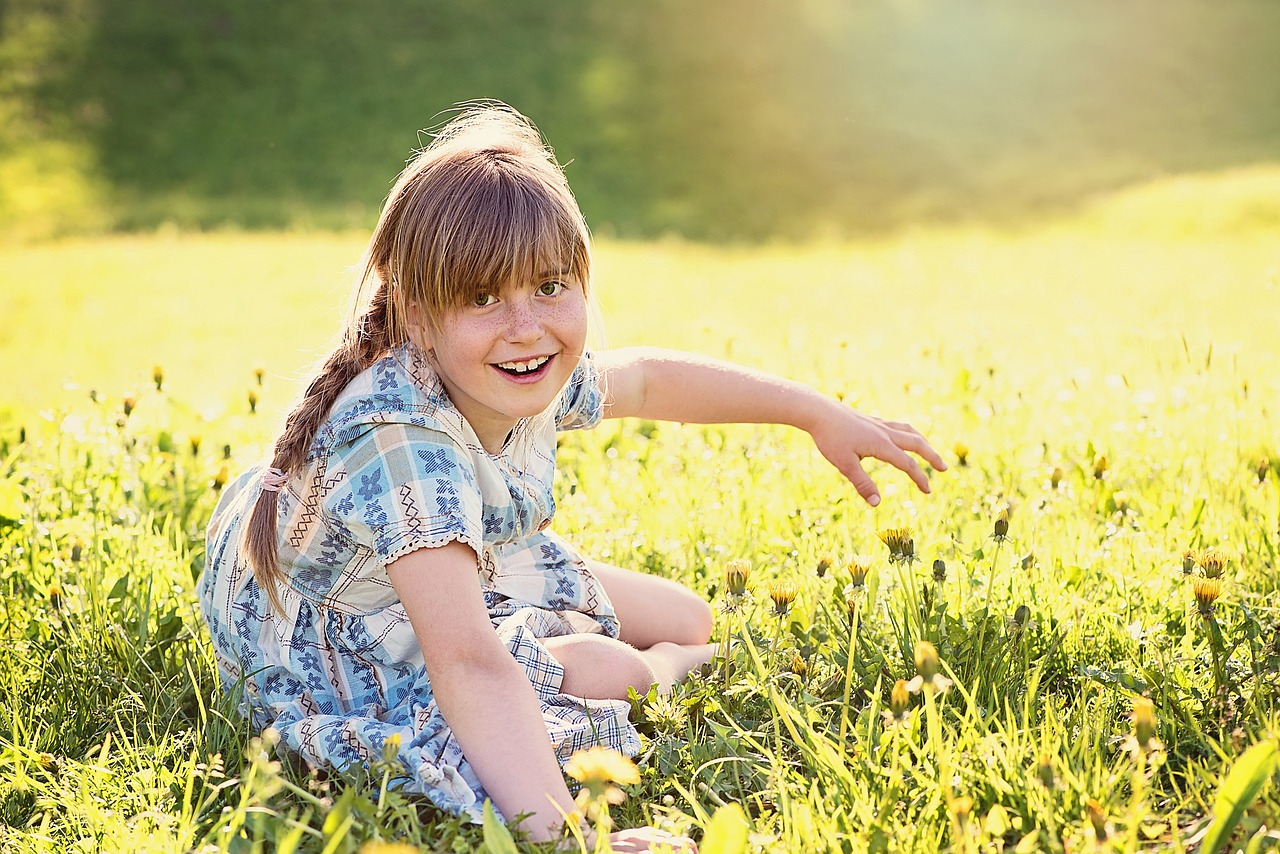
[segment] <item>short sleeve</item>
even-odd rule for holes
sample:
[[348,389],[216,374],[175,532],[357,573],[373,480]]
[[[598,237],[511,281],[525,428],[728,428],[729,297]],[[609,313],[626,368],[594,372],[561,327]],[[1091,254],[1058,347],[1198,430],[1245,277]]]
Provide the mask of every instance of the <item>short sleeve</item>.
[[561,395],[559,406],[556,413],[557,430],[587,429],[596,426],[603,417],[603,391],[601,387],[601,376],[592,354],[586,352],[580,360]]
[[433,428],[399,423],[376,424],[333,451],[328,469],[339,481],[324,500],[324,513],[337,529],[346,531],[355,542],[370,544],[384,565],[417,549],[441,546],[451,541],[462,541],[482,555],[482,503],[471,457],[446,434]]

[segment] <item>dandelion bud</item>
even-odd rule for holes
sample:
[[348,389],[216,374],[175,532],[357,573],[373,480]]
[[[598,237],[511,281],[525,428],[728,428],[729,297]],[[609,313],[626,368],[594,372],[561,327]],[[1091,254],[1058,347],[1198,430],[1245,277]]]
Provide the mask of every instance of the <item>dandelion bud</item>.
[[399,753],[402,741],[401,734],[397,732],[392,734],[385,739],[382,748],[382,757],[383,761],[389,763],[394,761]]
[[914,654],[914,661],[918,672],[927,683],[937,674],[939,665],[939,658],[937,649],[933,644],[927,641],[920,641],[915,645]]
[[123,398],[122,405],[124,416],[129,417],[136,406],[137,402],[137,398],[132,395],[128,395]]
[[1194,597],[1197,603],[1198,609],[1201,614],[1207,616],[1212,614],[1214,604],[1220,594],[1221,584],[1219,580],[1215,578],[1195,579],[1193,589]]
[[1256,466],[1256,475],[1259,482],[1260,483],[1264,482],[1268,473],[1270,466],[1269,460],[1263,456],[1258,462]]
[[250,414],[256,414],[256,412],[258,401],[258,396],[256,390],[250,389],[247,394],[248,404],[249,404]]
[[1016,607],[1013,617],[1014,622],[1020,629],[1026,626],[1030,617],[1030,610],[1027,605],[1023,604]]
[[1029,551],[1020,558],[1020,567],[1024,570],[1029,570],[1037,564],[1037,558],[1034,551]]
[[25,426],[20,426],[19,430],[18,441],[19,444],[25,444],[27,439],[27,434]]
[[1105,842],[1109,835],[1107,827],[1106,815],[1101,806],[1096,800],[1091,798],[1087,801],[1086,808],[1087,816],[1093,830],[1095,838],[1099,843]]
[[815,571],[818,578],[823,578],[833,562],[830,556],[822,556],[818,561]]
[[1056,782],[1056,776],[1052,759],[1048,753],[1041,753],[1037,765],[1037,776],[1042,785],[1047,789],[1051,790],[1055,788]]
[[1157,722],[1154,704],[1149,698],[1139,696],[1134,698],[1133,711],[1134,738],[1142,749],[1147,750],[1156,734]]
[[933,562],[932,569],[932,577],[934,581],[940,583],[945,582],[946,578],[946,565],[944,559],[938,558]]
[[1103,479],[1109,467],[1109,461],[1104,453],[1095,458],[1093,465],[1093,475],[1096,480]]
[[848,565],[848,570],[851,578],[850,587],[856,590],[865,587],[866,578],[871,566],[870,559],[864,556],[859,555],[851,559]]
[[962,796],[950,800],[950,809],[958,825],[962,828],[967,824],[971,814],[973,806],[973,799],[967,796]]
[[993,526],[993,535],[995,539],[1000,540],[1006,539],[1009,531],[1009,513],[1007,508],[1003,508],[997,516]]
[[1129,510],[1130,504],[1130,500],[1128,494],[1123,491],[1116,491],[1111,497],[1112,502],[1115,507],[1116,512],[1124,514]]
[[161,391],[163,386],[164,374],[163,368],[159,365],[155,365],[153,368],[153,372],[152,377],[157,391]]
[[794,653],[789,668],[790,672],[794,674],[802,680],[807,676],[809,668],[807,663],[803,657],[798,653]]
[[747,589],[747,585],[751,569],[749,561],[742,559],[735,559],[729,561],[726,565],[725,575],[726,589],[729,595],[737,597],[745,596]]
[[1057,490],[1064,476],[1063,470],[1059,467],[1055,467],[1052,471],[1050,477],[1050,484],[1053,489]]
[[224,488],[229,477],[229,471],[227,465],[222,465],[212,481],[212,489],[217,492]]
[[962,442],[957,442],[952,449],[955,455],[959,466],[964,467],[968,465],[969,446]]
[[1206,578],[1213,579],[1221,577],[1229,559],[1224,553],[1216,549],[1207,549],[1199,555],[1199,564]]
[[885,543],[890,553],[890,560],[896,562],[908,562],[916,558],[912,530],[908,527],[884,529],[878,533],[879,538]]
[[189,440],[191,452],[192,456],[197,456],[199,453],[200,447],[202,443],[202,437],[197,434],[191,436]]
[[895,682],[890,694],[889,709],[894,717],[900,719],[904,717],[909,709],[910,701],[910,693],[905,680],[899,679]]
[[1182,571],[1184,575],[1190,575],[1198,562],[1199,554],[1196,550],[1191,549],[1187,549],[1182,552]]
[[231,460],[231,448],[230,444],[224,444],[222,450],[222,456],[223,460]]
[[775,617],[786,617],[797,594],[797,589],[795,583],[788,581],[776,580],[769,585],[769,596],[773,602]]
[[73,544],[70,555],[70,558],[73,563],[77,563],[82,560],[83,544],[79,542]]
[[258,386],[261,387],[263,384],[264,378],[266,373],[264,369],[259,367],[254,370],[254,375]]

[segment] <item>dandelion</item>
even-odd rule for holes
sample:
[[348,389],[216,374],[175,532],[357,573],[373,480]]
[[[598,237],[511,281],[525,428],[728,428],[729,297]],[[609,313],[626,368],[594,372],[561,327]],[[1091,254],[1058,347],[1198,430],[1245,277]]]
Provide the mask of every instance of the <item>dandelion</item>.
[[254,370],[254,374],[258,387],[262,387],[266,371],[260,367]]
[[1157,722],[1154,704],[1149,698],[1139,696],[1134,698],[1133,705],[1133,738],[1136,746],[1145,752],[1158,748],[1160,744],[1156,738]]
[[1064,476],[1063,470],[1059,467],[1054,467],[1050,475],[1050,485],[1055,491],[1059,488]]
[[908,687],[906,680],[898,679],[891,690],[889,702],[889,709],[892,719],[896,721],[905,720],[908,714],[911,700],[911,692]]
[[878,534],[881,540],[889,549],[891,562],[907,563],[915,559],[915,547],[911,528],[907,527],[882,529]]
[[866,579],[871,567],[871,560],[868,556],[858,555],[850,560],[847,568],[849,572],[851,580],[845,592],[848,596],[851,587],[854,590],[860,590],[865,587]]
[[769,587],[769,595],[773,603],[775,616],[782,618],[787,616],[797,594],[797,588],[794,582],[783,580],[774,580]]
[[229,477],[229,471],[228,466],[223,465],[215,475],[211,485],[214,491],[218,492],[225,487]]
[[932,577],[935,582],[940,583],[946,582],[947,570],[944,559],[938,558],[932,563]]
[[796,651],[793,656],[788,670],[800,679],[804,680],[808,674],[809,668],[807,663],[803,657]]
[[993,538],[998,541],[1002,542],[1007,539],[1009,528],[1009,510],[1007,506],[998,513],[993,525]]
[[822,556],[818,561],[814,571],[819,579],[824,578],[826,573],[833,563],[831,556]]
[[1100,844],[1105,843],[1110,835],[1106,815],[1103,809],[1096,799],[1090,798],[1086,804],[1086,811],[1088,820],[1092,828],[1095,840]]
[[417,854],[421,850],[416,846],[407,843],[393,842],[378,840],[371,840],[364,843],[358,850],[358,854]]
[[1229,560],[1228,556],[1220,550],[1214,549],[1208,549],[1200,553],[1198,562],[1206,578],[1213,579],[1221,577]]
[[1018,606],[1013,614],[1006,622],[1006,627],[1010,637],[1015,639],[1019,638],[1026,632],[1035,630],[1039,624],[1034,620],[1030,619],[1031,610],[1027,605],[1023,604]]
[[1269,458],[1263,457],[1258,462],[1255,469],[1257,478],[1259,483],[1265,482],[1270,466]]
[[1184,575],[1190,575],[1193,571],[1199,560],[1199,552],[1193,549],[1187,549],[1182,552],[1181,561],[1182,571]]
[[393,762],[398,756],[402,742],[402,738],[401,734],[397,732],[392,734],[385,739],[382,748],[382,758],[384,762],[389,763]]
[[953,452],[956,457],[958,465],[965,468],[968,464],[969,447],[964,442],[957,442],[953,448]]
[[744,559],[736,559],[728,561],[725,570],[725,610],[729,612],[737,612],[750,598],[748,584],[751,568],[750,562]]
[[1221,593],[1221,582],[1216,578],[1195,579],[1193,590],[1198,609],[1201,614],[1207,617],[1212,615],[1215,602]]
[[926,688],[929,692],[940,693],[945,692],[952,684],[951,680],[938,673],[940,661],[938,652],[935,646],[929,641],[920,641],[915,645],[914,654],[914,661],[918,674],[905,684],[908,692],[915,693]]
[[1034,551],[1029,551],[1019,559],[1019,565],[1024,571],[1029,570],[1038,564],[1038,559]]
[[1111,497],[1111,501],[1115,508],[1115,512],[1123,515],[1127,514],[1130,508],[1130,500],[1128,494],[1123,491],[1116,491]]
[[247,394],[247,398],[249,406],[250,414],[256,414],[257,406],[259,398],[256,390],[250,389]]
[[162,391],[164,376],[163,367],[157,364],[153,368],[153,372],[152,377],[157,391]]
[[1096,480],[1102,480],[1109,468],[1109,462],[1105,454],[1101,454],[1096,457],[1093,463],[1093,475]]
[[189,442],[192,456],[198,456],[202,441],[202,437],[197,434],[190,436]]
[[1041,784],[1048,790],[1054,790],[1057,780],[1052,758],[1048,753],[1042,752],[1039,756],[1037,767],[1037,776]]
[[133,395],[127,395],[123,398],[122,407],[124,415],[127,419],[137,406],[137,398]]
[[224,444],[222,450],[222,460],[231,460],[231,448],[230,444]]
[[70,558],[73,563],[77,563],[81,562],[84,545],[78,541],[73,544],[70,554]]
[[638,768],[630,759],[615,750],[598,746],[594,746],[586,750],[575,752],[564,767],[565,773],[580,783],[582,787],[576,800],[579,809],[591,819],[607,818],[607,807],[611,804],[621,804],[625,799],[625,795],[619,786],[640,783]]

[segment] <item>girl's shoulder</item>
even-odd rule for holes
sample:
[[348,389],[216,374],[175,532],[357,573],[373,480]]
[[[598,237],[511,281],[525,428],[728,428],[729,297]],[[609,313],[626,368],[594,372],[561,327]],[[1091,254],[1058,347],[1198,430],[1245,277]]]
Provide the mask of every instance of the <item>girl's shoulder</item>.
[[439,432],[462,445],[465,439],[462,417],[452,405],[438,378],[415,347],[408,343],[395,349],[355,377],[339,395],[325,420],[318,430],[308,456],[313,459],[355,439],[380,425],[397,424],[423,428]]

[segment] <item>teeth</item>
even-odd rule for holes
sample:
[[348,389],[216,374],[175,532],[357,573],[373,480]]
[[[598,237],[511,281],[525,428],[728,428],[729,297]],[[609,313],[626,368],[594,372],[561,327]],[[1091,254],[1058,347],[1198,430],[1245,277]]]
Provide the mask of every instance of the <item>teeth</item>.
[[521,362],[511,362],[499,363],[500,368],[518,373],[526,373],[538,369],[549,360],[550,356],[544,356]]

